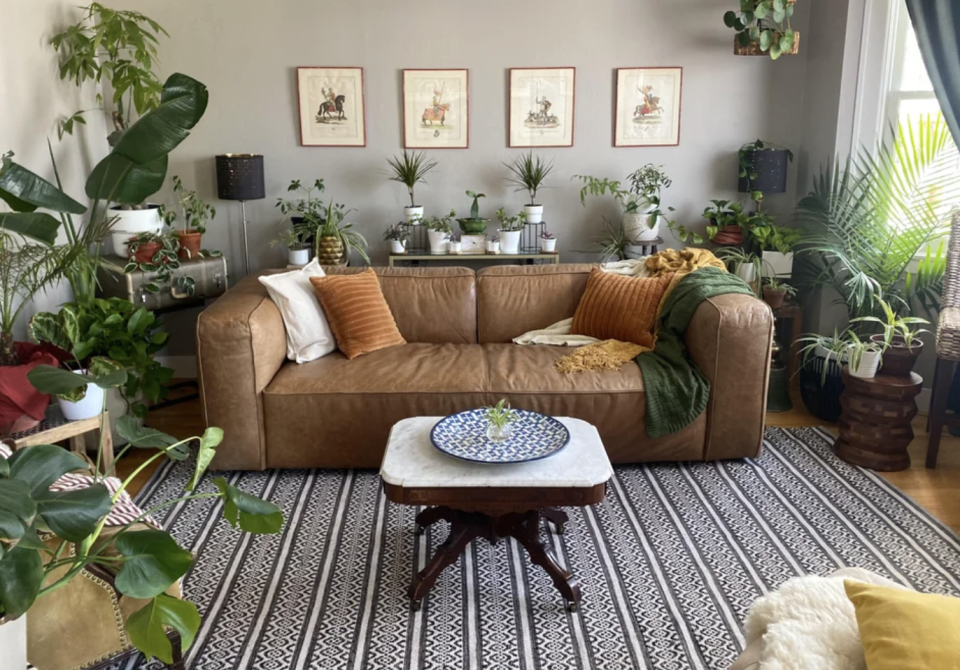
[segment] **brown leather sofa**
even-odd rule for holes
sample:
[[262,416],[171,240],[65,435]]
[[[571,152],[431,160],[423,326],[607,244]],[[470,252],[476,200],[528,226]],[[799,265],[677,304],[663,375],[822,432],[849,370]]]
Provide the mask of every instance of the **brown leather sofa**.
[[[408,416],[447,414],[492,404],[505,396],[514,407],[584,419],[596,425],[613,462],[731,459],[758,455],[762,438],[773,320],[767,304],[746,295],[724,295],[705,301],[696,312],[685,337],[691,356],[713,385],[708,409],[683,431],[656,439],[648,438],[644,425],[645,403],[643,382],[638,366],[632,361],[619,372],[556,373],[551,366],[557,358],[570,352],[568,347],[512,345],[511,338],[572,316],[584,290],[592,265],[570,264],[553,266],[499,266],[476,271],[464,268],[376,268],[386,300],[407,343],[347,361],[338,351],[302,366],[286,360],[285,329],[279,312],[256,277],[248,276],[200,315],[198,324],[197,351],[206,424],[224,428],[226,435],[212,466],[223,469],[379,467],[391,425]],[[330,272],[349,273],[359,269],[337,268]]]

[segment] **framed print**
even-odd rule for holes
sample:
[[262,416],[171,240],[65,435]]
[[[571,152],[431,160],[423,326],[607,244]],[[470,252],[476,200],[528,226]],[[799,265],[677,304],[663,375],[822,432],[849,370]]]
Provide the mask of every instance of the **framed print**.
[[572,147],[574,139],[575,87],[575,68],[571,67],[557,68],[527,69],[513,68],[510,71],[509,146],[514,148],[521,147]]
[[404,147],[410,149],[469,148],[469,116],[468,69],[435,70],[403,69],[403,97]]
[[333,68],[329,67],[297,67],[301,146],[327,146],[362,147],[366,145],[363,79],[363,69],[358,67]]
[[617,94],[614,142],[615,147],[660,146],[675,146],[679,144],[680,132],[682,67],[665,68],[621,68],[617,70]]

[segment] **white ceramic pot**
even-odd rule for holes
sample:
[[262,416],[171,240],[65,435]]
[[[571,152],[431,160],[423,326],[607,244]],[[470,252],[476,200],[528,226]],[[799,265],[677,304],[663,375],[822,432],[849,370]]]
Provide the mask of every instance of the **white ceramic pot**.
[[556,238],[548,239],[541,238],[540,242],[540,246],[541,252],[546,253],[555,253],[557,240]]
[[751,284],[756,281],[756,267],[752,264],[742,264],[737,266],[736,275],[745,281],[746,283]]
[[505,231],[501,230],[499,233],[501,249],[504,254],[520,254],[520,243],[522,231]]
[[455,255],[462,255],[462,241],[451,241],[447,243],[449,248],[449,253]]
[[309,263],[310,258],[309,257],[310,251],[308,247],[307,249],[288,249],[288,265],[304,266]]
[[859,361],[859,366],[855,369],[852,364],[849,367],[849,372],[851,376],[868,379],[876,376],[881,361],[882,353],[869,351],[863,353]]
[[792,273],[794,252],[784,253],[773,251],[763,251],[762,254],[764,276],[790,277]]
[[[92,383],[87,385],[85,396],[78,402],[72,402],[57,398],[60,409],[66,419],[70,421],[74,421],[92,418],[99,415],[103,409],[104,397],[104,390]],[[77,374],[85,374],[85,370],[73,371]]]
[[424,206],[415,206],[417,207],[406,206],[404,210],[406,222],[413,225],[419,225],[423,217],[424,210]]
[[544,207],[543,205],[524,205],[524,211],[526,218],[526,222],[532,224],[542,223]]
[[126,242],[132,237],[140,233],[147,232],[158,233],[162,231],[163,223],[158,205],[151,204],[148,209],[138,210],[123,210],[111,207],[110,216],[116,220],[112,228],[111,238],[115,255],[123,257],[127,256]]
[[626,239],[630,241],[651,241],[659,238],[659,217],[654,218],[653,215],[646,212],[635,212],[631,213],[623,213],[621,221]]
[[27,666],[27,619],[25,615],[13,621],[0,620],[0,670],[25,670]]
[[436,255],[447,254],[448,246],[449,233],[432,230],[428,230],[428,236],[430,249],[430,253]]
[[394,255],[404,254],[406,252],[403,240],[390,240],[390,253]]
[[487,241],[486,246],[487,252],[491,254],[500,254],[500,241]]

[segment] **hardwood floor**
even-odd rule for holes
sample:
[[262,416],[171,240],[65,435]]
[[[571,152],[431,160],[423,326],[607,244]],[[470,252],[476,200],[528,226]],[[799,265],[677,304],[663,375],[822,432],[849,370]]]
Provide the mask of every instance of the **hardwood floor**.
[[[927,438],[924,416],[919,416],[914,423],[916,437],[910,448],[912,464],[909,470],[893,473],[883,473],[884,477],[911,497],[956,532],[960,533],[960,439],[945,434],[941,444],[938,468],[930,471],[924,467]],[[198,400],[194,400],[150,413],[149,424],[153,427],[182,439],[202,433],[205,428]],[[767,415],[767,426],[795,427],[824,425],[824,422],[806,412],[799,398],[795,398],[793,411]],[[134,471],[152,452],[144,450],[132,450],[118,462],[117,471],[122,479]],[[139,474],[131,487],[131,493],[138,491],[156,468],[150,467]],[[835,434],[835,427],[827,425]]]

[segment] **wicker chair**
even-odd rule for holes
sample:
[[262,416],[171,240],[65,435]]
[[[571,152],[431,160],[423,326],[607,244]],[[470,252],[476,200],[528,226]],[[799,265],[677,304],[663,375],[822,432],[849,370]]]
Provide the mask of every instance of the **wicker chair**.
[[936,468],[941,435],[944,427],[960,428],[960,415],[947,412],[947,404],[957,362],[960,361],[960,212],[953,217],[943,286],[942,305],[937,329],[936,346],[937,360],[934,379],[934,386],[929,417],[929,437],[926,464],[928,468]]

